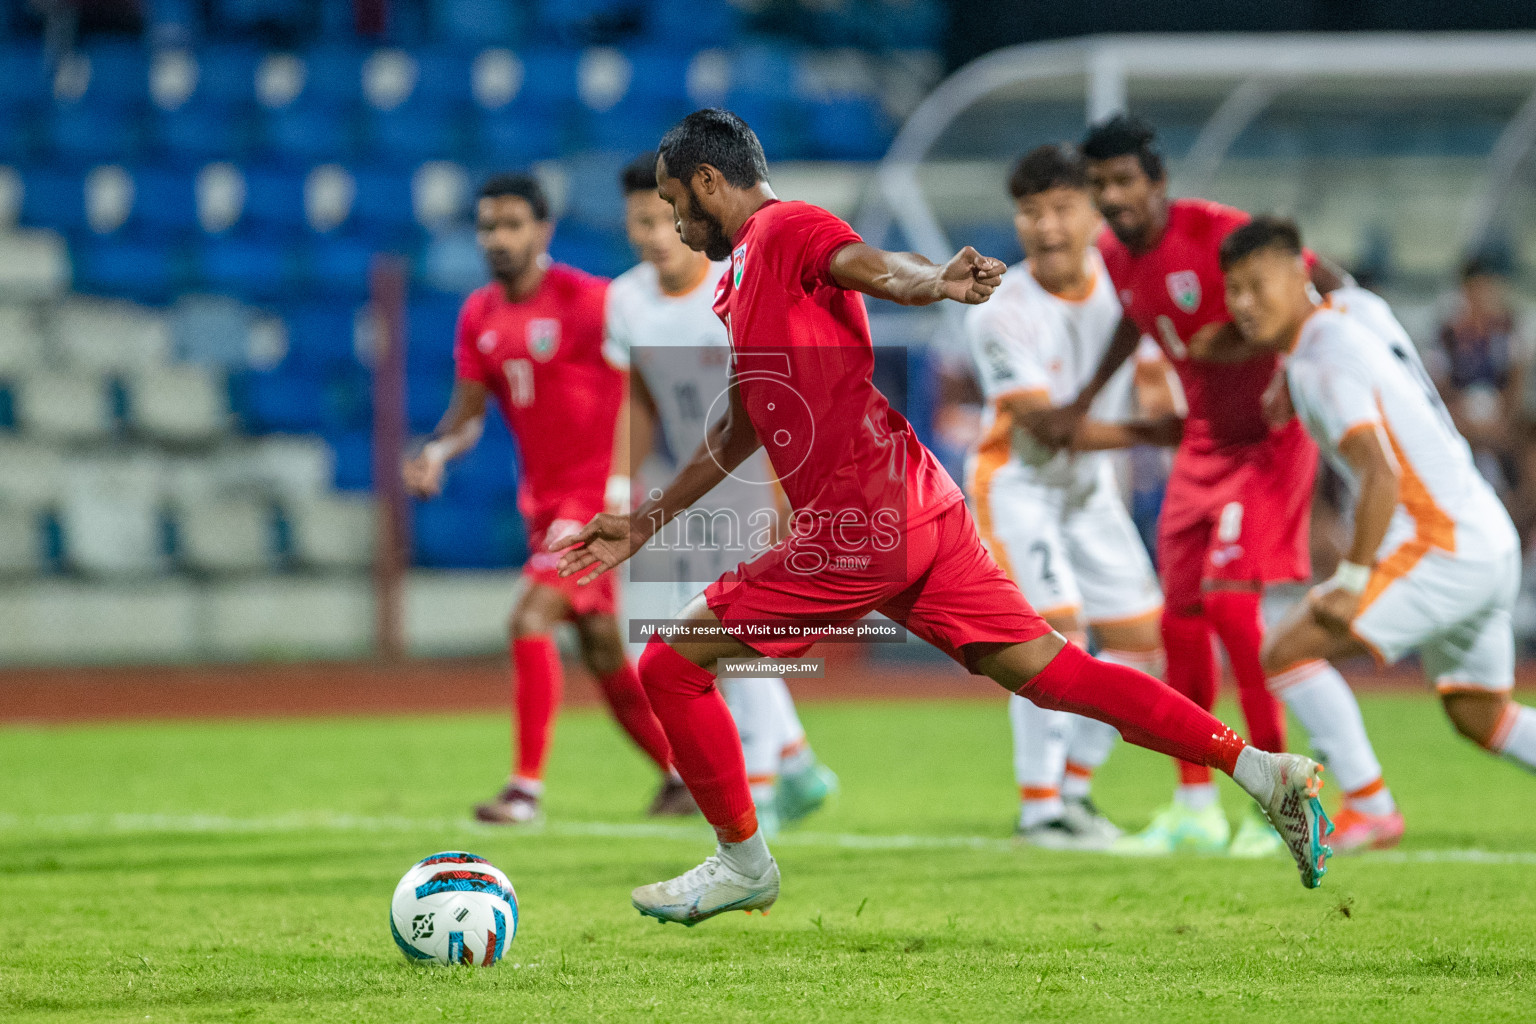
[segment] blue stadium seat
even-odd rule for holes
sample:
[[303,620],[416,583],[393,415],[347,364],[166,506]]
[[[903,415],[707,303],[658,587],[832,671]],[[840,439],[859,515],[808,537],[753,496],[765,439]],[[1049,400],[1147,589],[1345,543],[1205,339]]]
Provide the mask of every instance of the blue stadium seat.
[[356,191],[348,223],[388,233],[400,233],[415,227],[411,188],[411,171],[367,166],[350,169],[355,181]]
[[518,101],[500,110],[478,112],[475,118],[475,137],[480,158],[486,165],[497,168],[524,167],[534,161],[554,158],[560,154],[564,146],[570,107],[565,103],[542,104],[525,101],[520,97]]
[[188,232],[198,229],[198,216],[194,176],[191,171],[162,167],[142,167],[134,174],[135,193],[133,221],[141,229],[158,232]]
[[387,112],[369,110],[362,119],[367,149],[376,159],[414,165],[425,161],[462,158],[464,151],[462,127],[467,107],[461,102],[416,97]]
[[372,445],[370,433],[364,429],[327,435],[327,440],[335,455],[335,470],[334,485],[341,490],[369,490],[372,486]]
[[367,295],[371,262],[378,248],[375,240],[357,236],[343,235],[314,236],[306,245],[304,264],[305,277],[311,293],[340,300],[360,301]]
[[218,22],[224,27],[244,32],[281,32],[296,33],[306,28],[310,16],[309,3],[304,0],[213,0],[212,6]]
[[193,98],[213,103],[246,108],[255,102],[255,77],[262,55],[256,47],[248,44],[211,42],[198,47],[199,72],[197,90]]
[[330,432],[337,432],[370,429],[372,419],[372,375],[355,366],[348,370],[330,374],[325,380],[325,405],[323,413],[323,427]]
[[7,69],[0,77],[0,108],[31,107],[46,103],[51,98],[51,77],[40,40],[0,42],[0,67]]
[[893,129],[877,100],[869,97],[848,96],[813,104],[810,110],[811,141],[815,148],[815,155],[825,158],[844,160],[877,160],[883,156],[893,136]]
[[758,136],[770,164],[778,160],[799,159],[807,155],[808,126],[803,111],[799,105],[782,95],[731,92],[725,105],[748,123]]
[[433,37],[448,42],[488,45],[517,45],[523,41],[526,30],[526,18],[524,5],[507,3],[503,0],[438,0],[429,6]]
[[650,0],[645,17],[646,36],[658,44],[674,46],[681,51],[730,45],[740,32],[740,15],[735,6],[722,0]]
[[629,145],[608,147],[606,152],[588,152],[565,160],[567,201],[562,223],[579,222],[584,225],[622,234],[624,216],[624,205],[618,186],[619,173],[637,151],[654,147],[661,137],[658,132],[640,135]]
[[247,429],[253,433],[313,433],[321,430],[325,408],[325,393],[322,381],[318,377],[278,370],[274,371],[250,371],[231,378],[232,404]]
[[782,43],[757,41],[732,51],[730,62],[731,92],[741,96],[783,98],[793,95],[796,78],[797,53],[793,47]]
[[499,414],[488,417],[485,432],[476,448],[452,464],[445,483],[444,496],[455,499],[494,499],[514,503],[516,498],[518,474],[515,446]]
[[631,155],[644,150],[654,149],[664,132],[689,112],[690,108],[686,102],[631,97],[606,112],[584,112],[581,125],[582,140],[585,146],[598,151]]
[[455,332],[459,310],[462,304],[462,296],[434,295],[429,297],[414,298],[408,306],[406,318],[407,344],[407,370],[412,375],[452,372]]
[[687,95],[687,76],[692,53],[676,47],[651,45],[625,51],[631,62],[633,73],[628,94],[630,98],[676,101]]
[[200,241],[197,258],[198,279],[209,289],[260,301],[280,297],[293,283],[287,251],[281,243],[270,239],[238,235],[205,237]]
[[460,49],[425,48],[412,51],[418,65],[418,79],[410,100],[422,100],[446,103],[467,104],[472,101],[472,77],[473,55]]
[[82,291],[130,298],[141,301],[158,302],[170,298],[179,277],[173,248],[164,242],[123,236],[98,237],[82,235],[72,247],[75,287]]
[[175,110],[156,112],[151,119],[152,133],[155,145],[166,158],[191,163],[213,160],[238,158],[248,149],[250,138],[249,115],[241,108],[224,102],[196,97]]
[[567,263],[590,273],[613,277],[629,268],[635,260],[623,237],[613,232],[592,228],[570,220],[561,224],[555,234],[551,247],[551,254],[556,260]]
[[414,505],[412,533],[414,564],[428,568],[455,569],[489,569],[509,567],[526,560],[526,539],[515,516],[502,504],[482,499],[461,500],[441,499]]
[[285,364],[326,372],[345,367],[356,367],[355,326],[356,306],[334,302],[305,302],[283,309],[282,314],[288,333],[289,349]]
[[350,159],[355,148],[353,122],[349,113],[335,105],[307,102],[302,98],[283,108],[267,112],[264,119],[263,142],[265,151],[272,159],[294,163],[314,163]]
[[32,147],[32,137],[29,120],[20,108],[0,107],[0,160],[11,162],[22,162]]
[[118,162],[135,159],[139,150],[141,108],[134,106],[99,105],[82,101],[75,103],[54,105],[49,109],[45,119],[51,151],[60,160],[79,163]]
[[528,50],[521,55],[524,67],[523,81],[519,99],[526,99],[536,105],[551,105],[577,95],[577,71],[579,55],[575,50],[548,48]]
[[23,191],[21,218],[24,223],[34,226],[44,226],[69,231],[79,231],[87,228],[83,174],[51,167],[32,167],[22,171]]
[[344,44],[324,44],[313,48],[303,55],[307,64],[306,82],[301,101],[337,106],[349,106],[360,102],[362,95],[362,66],[366,55],[354,47]]
[[85,49],[91,68],[89,83],[82,100],[93,105],[114,105],[119,107],[138,104],[147,100],[149,92],[148,63],[146,51],[135,42],[116,40],[103,40],[88,45]]
[[407,415],[409,431],[419,434],[427,434],[431,432],[446,410],[453,387],[454,378],[451,371],[432,374],[414,374],[409,377],[407,388]]
[[307,227],[304,197],[305,173],[299,170],[281,166],[257,166],[245,167],[246,194],[241,223],[264,229],[297,232]]

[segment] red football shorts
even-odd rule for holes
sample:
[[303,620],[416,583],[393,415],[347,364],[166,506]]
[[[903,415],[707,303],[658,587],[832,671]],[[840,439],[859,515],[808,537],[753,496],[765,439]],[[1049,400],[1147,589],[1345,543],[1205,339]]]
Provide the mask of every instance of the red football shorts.
[[[818,640],[817,625],[853,623],[871,612],[880,612],[970,669],[962,649],[972,643],[1021,643],[1052,632],[982,545],[967,506],[958,500],[935,518],[905,531],[904,542],[891,553],[906,563],[895,571],[878,563],[859,569],[830,564],[811,573],[791,566],[787,544],[782,543],[710,584],[704,591],[707,604],[730,633],[761,654],[773,657],[800,657]],[[744,628],[752,623],[804,623],[805,634],[791,640],[754,637]]]
[[544,586],[558,591],[566,597],[569,608],[567,618],[596,614],[617,614],[617,586],[614,572],[605,573],[584,586],[578,584],[580,574],[561,578],[555,568],[564,552],[547,552],[545,547],[549,541],[577,531],[601,509],[600,501],[589,513],[583,508],[562,507],[563,517],[538,516],[530,523],[529,558],[523,569],[523,576],[529,585]]
[[1197,607],[1205,581],[1270,583],[1307,580],[1311,575],[1309,544],[1310,509],[1318,452],[1298,421],[1294,420],[1261,442],[1211,453],[1193,452],[1180,446],[1173,465],[1158,526],[1157,551],[1167,607],[1176,611]]

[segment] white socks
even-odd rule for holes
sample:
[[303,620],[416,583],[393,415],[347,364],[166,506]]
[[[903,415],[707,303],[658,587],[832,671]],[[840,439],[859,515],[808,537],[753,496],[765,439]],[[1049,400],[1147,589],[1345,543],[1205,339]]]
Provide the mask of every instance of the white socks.
[[804,770],[815,763],[814,755],[805,740],[805,733],[795,712],[792,699],[782,679],[777,677],[723,678],[719,684],[742,740],[744,758],[749,778],[765,779]]
[[1530,770],[1536,770],[1536,709],[1511,702],[1489,742],[1489,749]]
[[1024,828],[1061,817],[1064,812],[1061,791],[1068,739],[1071,733],[1074,716],[1065,712],[1042,709],[1025,698],[1015,695],[1007,701],[1013,737],[1015,779],[1020,789],[1021,805],[1020,825]]
[[1236,762],[1233,774],[1234,781],[1264,808],[1268,807],[1274,795],[1274,777],[1267,762],[1268,755],[1249,745],[1241,751]]
[[740,874],[752,879],[761,878],[772,864],[772,859],[761,829],[741,843],[719,843],[717,847],[717,857],[728,867]]
[[1282,699],[1308,732],[1313,746],[1352,806],[1366,814],[1388,814],[1396,808],[1390,792],[1382,783],[1382,771],[1364,727],[1357,701],[1341,674],[1327,661],[1311,660],[1294,666],[1268,679],[1269,689]]
[[1191,811],[1200,812],[1216,804],[1218,797],[1217,787],[1213,782],[1203,784],[1182,784],[1177,787],[1175,794],[1175,802]]

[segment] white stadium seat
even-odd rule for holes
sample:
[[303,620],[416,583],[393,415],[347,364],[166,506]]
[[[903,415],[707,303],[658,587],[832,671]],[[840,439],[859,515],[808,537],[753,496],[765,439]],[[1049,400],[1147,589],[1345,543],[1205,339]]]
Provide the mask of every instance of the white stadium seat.
[[73,299],[60,305],[54,313],[53,327],[62,355],[74,366],[106,372],[123,372],[157,367],[167,363],[171,351],[172,337],[166,316],[126,302]]
[[191,365],[178,365],[135,373],[126,380],[129,422],[137,432],[160,441],[185,444],[211,441],[227,433],[230,427],[230,413],[227,393],[213,372],[206,367]]
[[108,390],[102,377],[95,373],[40,372],[28,375],[18,381],[15,397],[15,417],[21,432],[43,439],[74,442],[103,440],[113,432],[113,421]]
[[37,515],[29,510],[8,507],[0,509],[0,576],[28,576],[37,574],[42,568],[42,548]]
[[73,570],[93,577],[126,577],[156,574],[166,568],[162,545],[161,522],[158,502],[138,495],[115,495],[103,492],[70,494],[63,503],[60,518],[65,562]]
[[38,369],[44,361],[44,348],[34,309],[24,305],[0,305],[0,375],[13,375],[24,374]]
[[179,560],[184,567],[194,572],[223,575],[267,571],[274,566],[274,538],[271,506],[265,502],[253,499],[216,499],[209,501],[183,503],[176,510]]
[[292,500],[286,503],[295,562],[302,567],[318,569],[355,569],[367,567],[373,563],[376,540],[376,515],[374,502],[370,498],[331,495]]
[[34,511],[57,503],[62,498],[67,477],[66,463],[61,453],[53,446],[36,441],[9,437],[0,437],[0,496],[7,506]]
[[0,295],[10,299],[47,298],[61,294],[68,286],[71,274],[67,248],[62,237],[52,230],[25,230],[21,231],[0,232]]
[[334,453],[323,439],[314,437],[274,435],[261,438],[253,445],[237,456],[244,472],[249,474],[248,483],[269,493],[283,497],[298,498],[320,495],[328,491],[334,478]]

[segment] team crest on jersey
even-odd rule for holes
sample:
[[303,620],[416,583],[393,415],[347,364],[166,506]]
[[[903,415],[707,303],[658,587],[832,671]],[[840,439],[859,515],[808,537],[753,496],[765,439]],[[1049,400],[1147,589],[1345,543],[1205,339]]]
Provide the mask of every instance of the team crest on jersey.
[[1201,299],[1201,286],[1197,272],[1185,270],[1167,274],[1167,285],[1170,296],[1178,307],[1186,313],[1193,313],[1199,307]]
[[477,346],[480,352],[488,354],[494,350],[498,341],[497,333],[493,330],[486,330],[477,338]]
[[560,340],[560,321],[549,318],[536,318],[529,321],[527,327],[527,344],[530,355],[538,361],[548,361],[557,350]]
[[739,288],[742,281],[746,251],[746,246],[744,245],[733,251],[731,257],[732,277],[733,287]]

